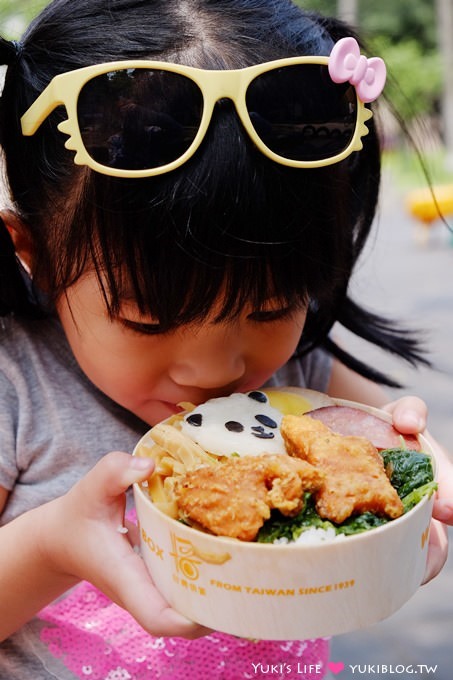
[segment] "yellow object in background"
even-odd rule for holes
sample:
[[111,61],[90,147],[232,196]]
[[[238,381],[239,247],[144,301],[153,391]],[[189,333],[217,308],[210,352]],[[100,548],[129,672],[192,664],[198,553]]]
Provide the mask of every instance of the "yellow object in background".
[[453,184],[442,185],[413,190],[407,195],[406,202],[407,209],[411,215],[428,226],[436,220],[453,214]]

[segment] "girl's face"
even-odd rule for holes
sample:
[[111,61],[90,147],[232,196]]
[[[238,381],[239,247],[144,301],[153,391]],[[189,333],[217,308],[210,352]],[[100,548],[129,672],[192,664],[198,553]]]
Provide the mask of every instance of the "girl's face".
[[199,404],[212,397],[224,396],[235,391],[247,391],[261,387],[268,378],[292,356],[298,343],[305,322],[306,312],[302,310],[292,311],[270,300],[265,309],[246,309],[233,321],[215,322],[215,311],[201,323],[191,323],[161,334],[156,320],[140,315],[136,303],[124,302],[117,317],[112,320],[108,314],[96,275],[91,273],[84,276],[67,290],[57,303],[57,311],[73,352],[81,368],[94,385],[116,402],[151,425],[179,411],[177,404],[184,401]]

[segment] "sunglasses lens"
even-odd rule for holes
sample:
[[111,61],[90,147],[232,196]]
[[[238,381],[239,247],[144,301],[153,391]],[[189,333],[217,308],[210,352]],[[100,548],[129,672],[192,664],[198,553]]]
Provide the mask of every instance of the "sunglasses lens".
[[199,129],[203,107],[202,93],[196,84],[185,76],[167,71],[143,68],[132,68],[114,71],[95,77],[84,85],[79,95],[77,106],[79,126],[84,145],[89,155],[96,161],[104,166],[126,170],[141,170],[158,168],[176,160],[186,152],[193,142]]
[[330,78],[327,66],[315,64],[295,64],[271,70],[256,77],[247,88],[246,102],[249,116],[257,134],[269,149],[280,156],[294,161],[315,161],[334,157],[348,147],[354,135],[357,118],[357,100],[355,89],[349,84],[335,84]]

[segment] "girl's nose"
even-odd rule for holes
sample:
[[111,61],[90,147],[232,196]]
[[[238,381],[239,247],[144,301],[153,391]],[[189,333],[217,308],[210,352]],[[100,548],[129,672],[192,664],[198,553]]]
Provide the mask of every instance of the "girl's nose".
[[217,324],[208,331],[206,328],[192,335],[186,335],[184,344],[182,349],[170,368],[170,377],[178,385],[210,389],[229,385],[238,381],[244,376],[246,368],[245,358],[241,349],[240,335],[238,329],[228,328]]

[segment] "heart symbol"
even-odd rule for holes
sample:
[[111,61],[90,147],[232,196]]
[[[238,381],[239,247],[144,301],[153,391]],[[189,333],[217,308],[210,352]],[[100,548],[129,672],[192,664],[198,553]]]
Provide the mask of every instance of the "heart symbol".
[[329,662],[328,665],[329,670],[335,675],[343,671],[345,666],[343,662]]

